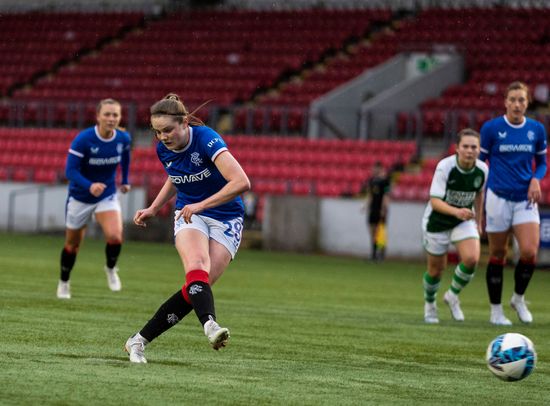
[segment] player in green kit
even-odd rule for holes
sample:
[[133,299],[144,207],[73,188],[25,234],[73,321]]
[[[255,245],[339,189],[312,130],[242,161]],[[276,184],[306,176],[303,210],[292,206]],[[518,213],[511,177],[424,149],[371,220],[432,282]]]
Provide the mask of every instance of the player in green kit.
[[460,257],[460,263],[456,266],[450,287],[444,295],[444,302],[449,306],[453,320],[464,321],[464,315],[460,307],[458,295],[472,278],[480,256],[480,247],[479,238],[481,227],[483,192],[488,173],[488,166],[478,159],[480,151],[480,134],[471,129],[464,129],[458,133],[456,145],[456,154],[442,159],[437,165],[430,189],[430,200],[425,211],[422,224],[423,232],[423,244],[427,254],[427,270],[423,276],[424,297],[425,301],[424,312],[425,323],[434,324],[439,322],[436,301],[436,294],[440,284],[441,276],[447,264],[447,254],[450,243],[454,244]]

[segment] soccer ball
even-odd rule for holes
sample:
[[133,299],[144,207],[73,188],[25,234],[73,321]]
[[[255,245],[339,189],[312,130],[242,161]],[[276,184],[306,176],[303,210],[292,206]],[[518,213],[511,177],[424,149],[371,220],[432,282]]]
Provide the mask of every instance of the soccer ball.
[[506,381],[517,381],[523,379],[532,373],[535,367],[537,357],[534,346],[531,340],[525,336],[517,333],[507,333],[498,336],[490,343],[487,349],[486,356],[487,366],[492,373],[499,378]]

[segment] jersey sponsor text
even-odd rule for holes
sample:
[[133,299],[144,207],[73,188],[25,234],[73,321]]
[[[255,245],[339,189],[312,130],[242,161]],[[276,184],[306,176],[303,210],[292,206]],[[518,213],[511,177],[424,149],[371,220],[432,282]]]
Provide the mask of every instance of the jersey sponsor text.
[[99,158],[90,158],[88,162],[90,166],[91,165],[100,165],[98,166],[105,165],[112,165],[117,164],[122,161],[121,160],[121,156],[116,156],[112,157],[104,158],[97,157]]
[[446,202],[451,205],[457,207],[470,207],[474,201],[476,196],[476,191],[466,191],[448,190],[445,199]]
[[499,152],[532,152],[533,148],[534,147],[530,144],[503,144],[499,146]]
[[169,175],[170,180],[174,184],[182,184],[186,183],[199,182],[207,178],[211,175],[210,169],[206,169],[196,174],[193,174],[181,176],[177,176]]

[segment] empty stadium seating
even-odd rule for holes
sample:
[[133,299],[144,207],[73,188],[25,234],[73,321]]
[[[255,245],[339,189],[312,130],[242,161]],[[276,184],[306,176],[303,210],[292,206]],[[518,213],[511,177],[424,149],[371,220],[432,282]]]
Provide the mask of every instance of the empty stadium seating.
[[0,41],[0,52],[3,56],[0,65],[0,96],[4,96],[11,86],[28,82],[34,75],[49,71],[62,61],[74,59],[79,53],[94,48],[102,41],[117,34],[124,27],[137,25],[143,18],[142,13],[98,13],[92,14],[70,13],[24,13],[20,14],[0,14],[0,37],[9,39],[9,41]]
[[[401,23],[395,35],[381,38],[379,42],[384,43],[388,49],[404,49],[433,51],[439,46],[453,48],[465,56],[467,75],[467,81],[463,84],[450,87],[441,96],[425,102],[421,107],[422,130],[424,134],[438,136],[468,126],[479,129],[482,123],[489,118],[503,113],[504,90],[509,83],[516,80],[521,80],[527,83],[534,89],[539,85],[548,86],[550,82],[550,65],[547,22],[550,17],[550,9],[508,8],[491,8],[434,9],[428,9],[421,12],[416,18]],[[416,128],[414,124],[416,114],[401,113],[398,119],[398,127],[401,134],[409,133]],[[534,29],[518,31],[509,31],[506,27],[527,25]]]
[[[408,164],[416,152],[416,145],[411,142],[388,141],[310,140],[298,137],[226,135],[224,139],[251,179],[253,190],[258,196],[289,194],[327,196],[357,196],[370,173],[371,168],[378,160],[388,169]],[[68,147],[78,130],[62,129],[0,128],[0,179],[22,182],[53,183],[64,181],[64,169]],[[134,185],[147,187],[147,200],[152,201],[166,180],[166,175],[156,156],[155,145],[133,148],[130,180]],[[164,210],[169,214],[169,208]]]

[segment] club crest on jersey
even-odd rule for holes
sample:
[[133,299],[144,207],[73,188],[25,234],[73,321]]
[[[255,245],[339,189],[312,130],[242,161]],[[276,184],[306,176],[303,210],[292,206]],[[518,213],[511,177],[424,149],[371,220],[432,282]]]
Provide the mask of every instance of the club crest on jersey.
[[120,143],[118,143],[116,147],[117,152],[120,154],[122,153],[123,149],[123,145]]
[[191,162],[197,166],[200,166],[203,162],[201,158],[200,159],[200,155],[198,152],[194,152],[190,155],[191,157]]
[[529,140],[529,141],[533,141],[535,137],[535,136],[534,132],[530,130],[530,131],[527,132],[527,136]]
[[498,134],[500,139],[502,139],[506,138],[507,134],[507,132],[506,131],[502,132],[499,131]]
[[92,154],[97,154],[99,151],[99,147],[91,147],[90,150]]

